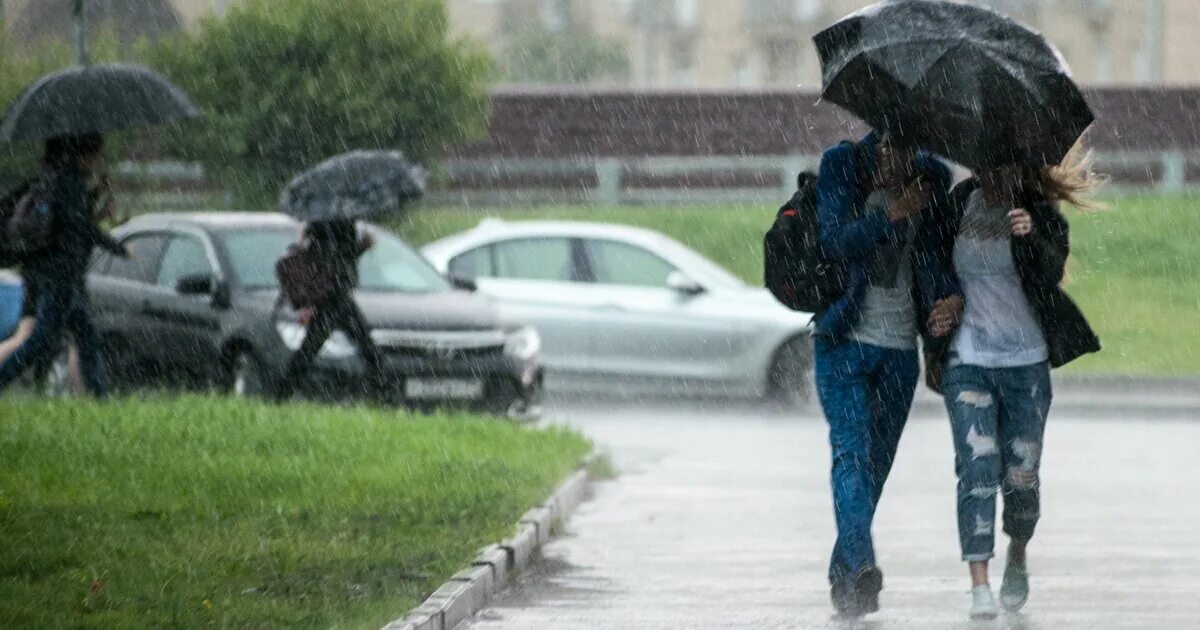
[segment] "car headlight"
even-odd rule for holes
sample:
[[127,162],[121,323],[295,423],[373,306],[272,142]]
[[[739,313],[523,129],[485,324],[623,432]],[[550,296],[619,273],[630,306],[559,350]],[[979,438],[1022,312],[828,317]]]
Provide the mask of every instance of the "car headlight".
[[541,337],[533,327],[525,327],[515,331],[508,336],[505,345],[505,354],[511,358],[523,361],[527,361],[536,357],[541,352]]
[[[320,356],[325,358],[340,359],[355,356],[357,350],[350,340],[341,330],[332,333],[321,349]],[[294,351],[299,349],[307,334],[307,329],[296,322],[284,321],[277,321],[276,328],[281,340],[289,350]]]

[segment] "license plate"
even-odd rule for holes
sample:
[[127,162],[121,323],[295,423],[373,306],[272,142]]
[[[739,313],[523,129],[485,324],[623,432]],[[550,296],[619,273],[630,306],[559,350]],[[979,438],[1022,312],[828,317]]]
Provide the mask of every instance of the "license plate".
[[483,382],[476,379],[426,379],[414,378],[406,380],[405,385],[406,396],[411,399],[426,400],[433,399],[450,400],[477,399],[483,396]]

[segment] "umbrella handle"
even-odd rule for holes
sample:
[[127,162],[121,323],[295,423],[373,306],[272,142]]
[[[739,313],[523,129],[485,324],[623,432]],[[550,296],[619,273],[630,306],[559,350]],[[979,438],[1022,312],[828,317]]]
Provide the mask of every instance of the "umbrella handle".
[[77,61],[80,66],[85,66],[89,64],[87,48],[87,30],[86,13],[84,0],[75,0],[73,13],[76,39],[77,53]]

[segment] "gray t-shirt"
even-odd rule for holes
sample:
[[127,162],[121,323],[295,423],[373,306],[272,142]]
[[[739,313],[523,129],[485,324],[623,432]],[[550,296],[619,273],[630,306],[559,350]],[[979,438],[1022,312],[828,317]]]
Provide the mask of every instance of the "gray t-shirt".
[[[917,330],[913,288],[912,251],[919,226],[920,218],[912,218],[905,223],[905,229],[898,231],[902,238],[879,245],[871,259],[868,273],[870,282],[860,305],[860,316],[849,336],[856,341],[890,349],[910,350],[917,347]],[[887,210],[893,201],[887,191],[875,191],[866,200],[866,213],[873,213]]]
[[1021,280],[1013,259],[1007,207],[988,207],[981,191],[976,190],[969,198],[955,246],[954,264],[964,292],[965,308],[960,326],[952,343],[951,362],[990,368],[1017,367],[1036,364],[1048,360],[1048,350],[1040,324],[1023,290]]

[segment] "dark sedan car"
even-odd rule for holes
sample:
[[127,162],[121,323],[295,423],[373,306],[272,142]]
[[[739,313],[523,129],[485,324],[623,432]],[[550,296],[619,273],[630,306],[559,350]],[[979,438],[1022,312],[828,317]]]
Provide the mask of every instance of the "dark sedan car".
[[[129,260],[98,254],[88,278],[96,320],[107,347],[116,383],[166,379],[195,386],[217,387],[241,396],[266,392],[282,375],[288,358],[306,334],[293,311],[280,302],[274,264],[298,237],[301,225],[284,215],[263,213],[144,214],[115,232],[134,255]],[[537,413],[542,377],[539,337],[534,329],[501,320],[492,304],[465,285],[442,278],[418,253],[388,231],[367,224],[376,245],[360,259],[360,287],[356,295],[382,353],[396,403],[422,407],[455,404],[518,417]],[[341,398],[362,393],[363,363],[344,333],[336,332],[321,350],[305,392],[318,397]]]

